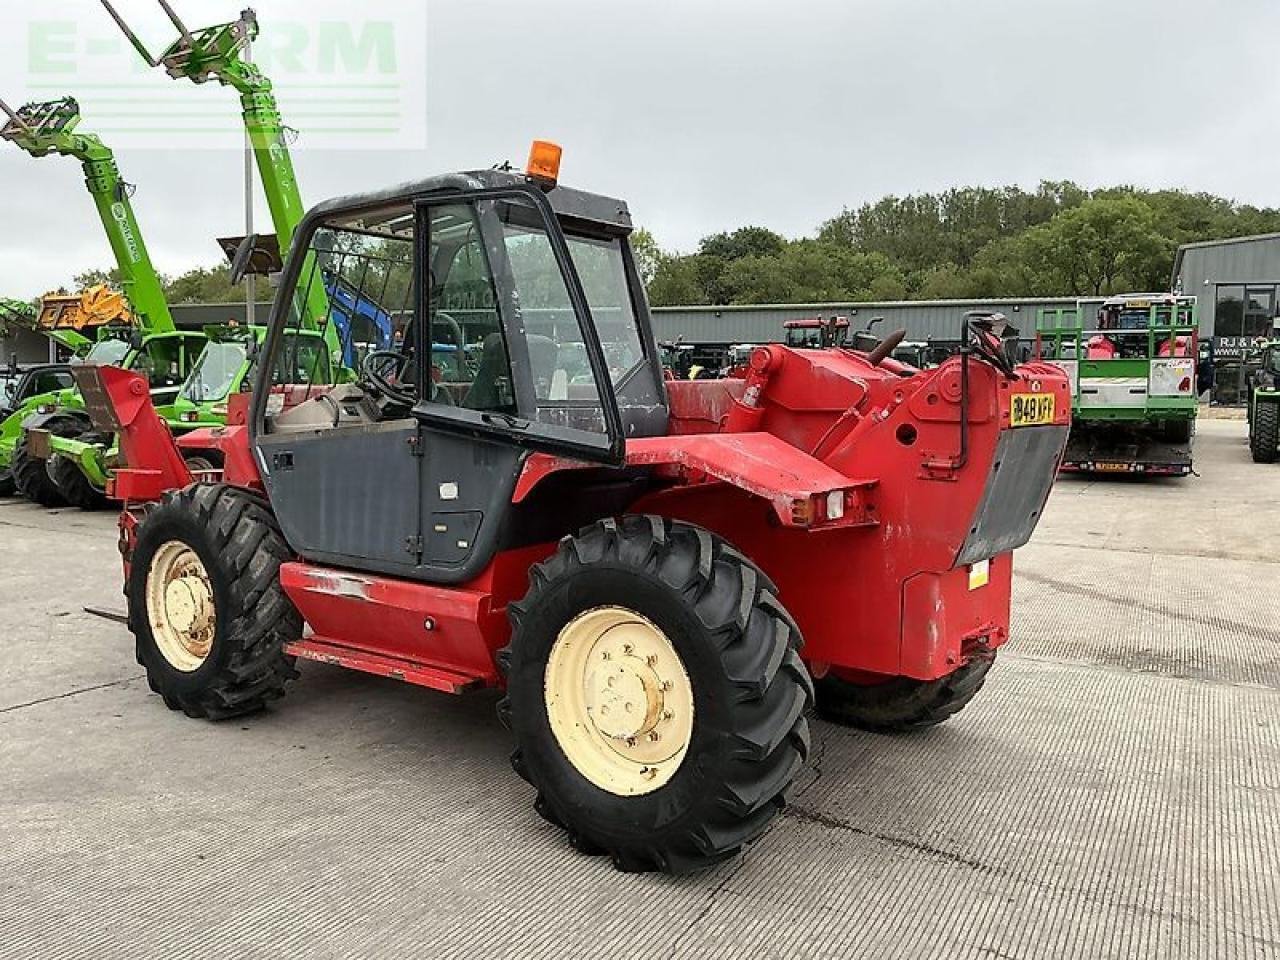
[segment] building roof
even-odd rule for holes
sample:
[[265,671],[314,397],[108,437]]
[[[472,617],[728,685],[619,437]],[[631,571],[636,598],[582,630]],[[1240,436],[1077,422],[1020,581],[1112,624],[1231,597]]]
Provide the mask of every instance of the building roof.
[[1187,243],[1180,245],[1176,254],[1171,277],[1171,289],[1176,289],[1179,277],[1182,271],[1185,251],[1193,249],[1198,249],[1272,240],[1280,240],[1280,233],[1270,233]]

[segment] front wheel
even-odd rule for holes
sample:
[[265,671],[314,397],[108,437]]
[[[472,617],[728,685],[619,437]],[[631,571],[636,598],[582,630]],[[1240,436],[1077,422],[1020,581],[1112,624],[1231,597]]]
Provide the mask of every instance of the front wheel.
[[945,722],[969,704],[982,687],[995,659],[995,652],[981,647],[966,664],[947,676],[933,681],[922,681],[904,677],[897,677],[877,682],[858,682],[859,678],[843,677],[833,670],[817,682],[817,712],[824,720],[875,732],[898,733],[927,728]]
[[161,504],[152,509],[138,526],[127,586],[129,626],[135,637],[137,661],[146,669],[149,685],[171,709],[192,717],[219,720],[254,712],[284,694],[285,684],[297,676],[293,658],[284,653],[285,644],[302,638],[302,619],[279,583],[279,567],[292,557],[270,511],[258,497],[239,488],[217,485],[198,485],[167,494]]
[[1259,463],[1274,463],[1280,455],[1280,400],[1266,400],[1256,398],[1250,440],[1252,459]]
[[531,569],[529,594],[510,609],[514,638],[499,658],[509,682],[502,713],[515,734],[514,768],[539,791],[536,808],[546,819],[564,828],[578,850],[609,855],[620,870],[683,872],[727,859],[764,832],[808,753],[807,711],[813,687],[797,652],[802,638],[765,575],[726,543],[702,529],[657,517],[632,516],[596,524],[564,542],[551,558]]
[[[14,482],[18,491],[29,500],[47,508],[67,507],[68,501],[59,488],[49,469],[49,462],[31,454],[29,433],[24,430],[15,450],[11,466]],[[41,428],[55,436],[66,438],[78,437],[85,429],[85,422],[78,417],[67,414],[58,414],[45,421]]]
[[[103,491],[96,488],[76,463],[66,457],[55,455],[47,464],[48,473],[64,500],[71,505],[87,511],[101,510],[107,507],[110,502]],[[84,442],[98,445],[103,450],[111,439],[100,434],[89,433],[81,435],[78,439]]]

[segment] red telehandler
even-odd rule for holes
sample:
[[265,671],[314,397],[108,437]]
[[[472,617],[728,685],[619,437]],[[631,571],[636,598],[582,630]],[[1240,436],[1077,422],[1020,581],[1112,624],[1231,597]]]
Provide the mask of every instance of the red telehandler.
[[[498,170],[441,176],[391,190],[327,202],[308,213],[287,263],[251,393],[233,397],[228,426],[183,437],[182,447],[217,447],[224,471],[194,480],[137,375],[105,366],[79,369],[79,381],[96,421],[120,434],[126,466],[115,474],[130,628],[151,686],[172,710],[214,720],[247,714],[282,696],[302,657],[454,693],[491,686],[506,689],[500,712],[515,736],[514,769],[538,791],[537,809],[583,851],[608,855],[619,869],[682,872],[728,858],[764,831],[806,758],[810,704],[836,721],[889,732],[941,723],[973,698],[1008,635],[1012,550],[1027,542],[1043,510],[1067,439],[1072,406],[1066,375],[1049,364],[1012,365],[999,317],[965,317],[962,354],[924,373],[892,360],[893,336],[875,350],[758,348],[743,379],[665,381],[629,239],[632,226],[626,203],[557,185],[559,148],[537,144],[527,174]],[[370,354],[356,383],[323,385],[281,354],[314,269],[330,270],[378,300],[391,288],[410,290],[415,310],[399,351]]]

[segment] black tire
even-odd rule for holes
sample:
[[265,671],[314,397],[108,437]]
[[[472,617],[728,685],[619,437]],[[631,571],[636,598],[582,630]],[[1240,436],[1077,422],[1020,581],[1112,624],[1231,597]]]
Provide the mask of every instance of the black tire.
[[[765,575],[729,545],[703,529],[653,516],[631,516],[597,523],[564,540],[553,557],[531,569],[529,593],[509,610],[514,638],[498,657],[509,687],[499,713],[515,733],[514,769],[539,791],[535,808],[547,820],[564,828],[579,851],[609,855],[619,870],[682,873],[724,860],[758,837],[785,802],[784,795],[809,753],[807,711],[813,700],[812,682],[798,655],[802,636]],[[665,634],[680,658],[692,685],[695,718],[687,754],[666,784],[649,793],[625,797],[596,787],[570,762],[551,729],[544,693],[544,675],[549,656],[563,626],[585,611],[614,604],[644,616]]]
[[[46,508],[67,507],[68,501],[59,489],[48,468],[48,462],[30,455],[29,439],[25,430],[15,450],[11,467],[16,487],[24,497]],[[86,430],[87,424],[82,418],[69,414],[56,414],[45,421],[41,428],[56,436],[68,438],[77,437]]]
[[[279,567],[293,557],[269,509],[261,499],[242,489],[219,485],[196,485],[166,494],[163,501],[148,512],[139,526],[126,589],[130,630],[135,635],[137,660],[146,670],[149,685],[171,709],[195,718],[222,720],[255,712],[283,695],[287,683],[298,676],[293,658],[284,653],[284,645],[302,638],[303,620],[279,584]],[[191,673],[174,667],[157,646],[147,614],[146,584],[157,550],[171,541],[180,541],[196,553],[211,581],[216,619],[212,645],[204,663]]]
[[206,472],[223,470],[224,459],[220,451],[208,450],[200,450],[198,451],[184,451],[182,455],[187,466],[192,472]]
[[1164,421],[1162,431],[1163,439],[1170,443],[1183,444],[1191,442],[1194,431],[1194,419],[1183,418]]
[[1254,462],[1263,463],[1274,463],[1280,456],[1280,400],[1264,400],[1258,397],[1255,401],[1254,415],[1250,437],[1251,454]]
[[894,678],[882,683],[863,685],[850,682],[830,673],[816,682],[818,716],[830,722],[880,733],[899,733],[927,728],[943,723],[967,706],[982,687],[995,659],[995,652],[983,647],[962,667],[946,677],[933,681],[921,681],[903,677]]
[[[46,465],[47,470],[59,492],[67,503],[86,511],[104,510],[110,503],[104,492],[96,488],[74,462],[64,457],[54,456]],[[110,437],[91,432],[82,434],[77,439],[87,443],[110,443]]]
[[12,497],[17,491],[13,478],[11,470],[7,468],[0,469],[0,497]]

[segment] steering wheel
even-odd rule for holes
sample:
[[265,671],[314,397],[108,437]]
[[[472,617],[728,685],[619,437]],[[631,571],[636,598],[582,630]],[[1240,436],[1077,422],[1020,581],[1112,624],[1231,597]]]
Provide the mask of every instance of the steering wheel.
[[410,356],[391,350],[383,350],[369,353],[361,364],[360,381],[385,399],[407,406],[413,406],[417,401],[416,390],[399,383],[393,383],[387,368],[389,360],[393,365],[394,376],[398,379],[411,362]]

